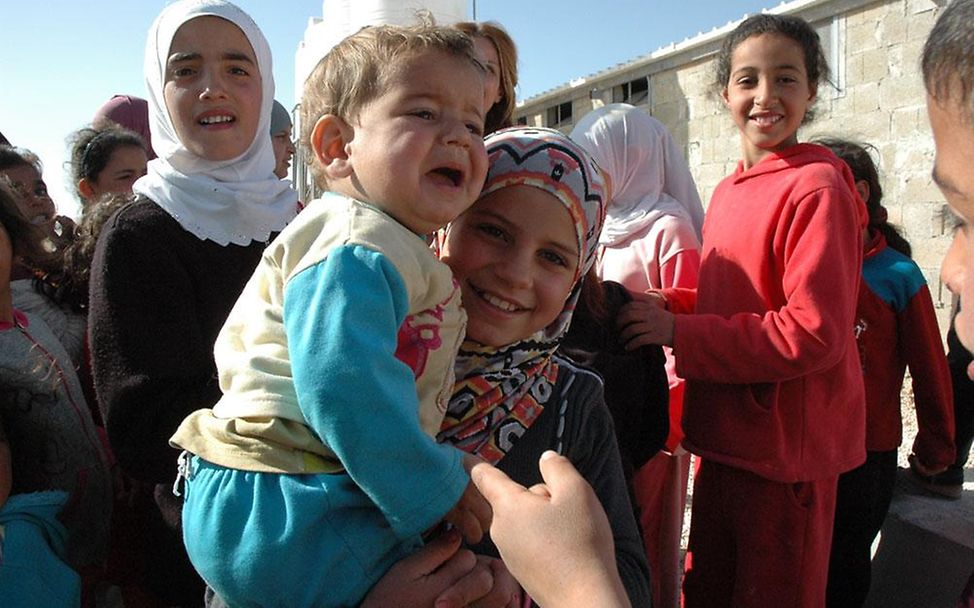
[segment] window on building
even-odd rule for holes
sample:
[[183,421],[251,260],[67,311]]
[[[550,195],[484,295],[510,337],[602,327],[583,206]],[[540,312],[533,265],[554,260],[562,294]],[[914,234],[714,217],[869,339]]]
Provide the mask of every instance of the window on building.
[[547,108],[547,126],[552,127],[556,127],[572,121],[572,102],[569,101]]
[[649,95],[649,83],[647,77],[642,77],[613,87],[612,96],[613,103],[628,103],[632,105],[640,105],[648,103]]
[[844,96],[846,83],[845,42],[845,20],[840,16],[835,16],[812,24],[820,38],[821,44],[831,70],[831,82],[834,87],[831,92],[832,98]]
[[527,116],[521,116],[516,119],[516,124],[522,126],[526,126],[528,125],[528,121]]

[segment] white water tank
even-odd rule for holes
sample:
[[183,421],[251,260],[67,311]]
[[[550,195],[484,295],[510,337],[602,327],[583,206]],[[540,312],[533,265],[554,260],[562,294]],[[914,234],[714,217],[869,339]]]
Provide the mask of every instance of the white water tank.
[[359,26],[377,24],[391,24],[404,25],[416,22],[417,11],[426,10],[431,12],[437,23],[445,24],[460,21],[466,19],[467,0],[355,0],[351,10],[351,23]]
[[295,56],[295,99],[301,99],[304,80],[321,58],[336,44],[350,34],[367,25],[386,24],[409,24],[417,22],[417,11],[428,10],[438,24],[448,24],[468,20],[467,0],[323,0],[322,18],[311,18]]

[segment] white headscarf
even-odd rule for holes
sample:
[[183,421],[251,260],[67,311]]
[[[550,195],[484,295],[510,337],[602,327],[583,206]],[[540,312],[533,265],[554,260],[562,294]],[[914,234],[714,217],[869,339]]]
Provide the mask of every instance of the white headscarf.
[[607,209],[606,221],[600,237],[600,244],[608,246],[622,243],[651,224],[664,215],[682,217],[690,222],[700,238],[704,212],[695,183],[681,152],[662,123],[629,104],[610,104],[586,114],[573,129],[571,137],[590,153],[611,180],[611,196]]
[[[274,90],[271,53],[268,43],[253,20],[237,6],[221,0],[185,0],[170,5],[163,10],[150,28],[146,45],[144,70],[148,93],[150,128],[153,146],[159,157],[148,164],[148,173],[134,184],[133,190],[151,199],[170,214],[183,228],[202,240],[208,239],[225,246],[230,243],[245,246],[254,241],[267,241],[271,233],[280,231],[297,213],[297,194],[273,174],[275,163],[269,132]],[[213,161],[202,158],[188,151],[178,138],[165,103],[164,93],[165,73],[171,43],[179,27],[188,21],[201,16],[218,16],[238,26],[250,43],[256,57],[262,85],[261,111],[254,141],[242,155],[230,160]]]

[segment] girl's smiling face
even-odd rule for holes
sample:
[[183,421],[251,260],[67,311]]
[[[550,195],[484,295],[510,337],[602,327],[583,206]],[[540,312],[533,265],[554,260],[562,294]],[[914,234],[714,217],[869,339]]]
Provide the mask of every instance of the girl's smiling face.
[[570,215],[562,203],[550,193],[532,186],[512,185],[492,192],[482,197],[466,212],[450,225],[441,259],[449,265],[461,286],[463,305],[468,315],[467,337],[487,346],[502,347],[526,339],[550,324],[559,316],[572,289],[579,261],[576,232]]
[[768,33],[748,37],[736,46],[731,55],[730,75],[721,96],[741,134],[745,168],[752,166],[771,153],[781,151],[797,143],[797,131],[816,96],[816,86],[809,81],[803,50],[797,42],[783,35]]
[[230,160],[244,154],[254,141],[260,116],[262,96],[261,77],[254,51],[244,33],[233,23],[219,17],[203,16],[192,19],[180,26],[173,38],[169,51],[164,80],[164,96],[167,109],[179,140],[187,150],[199,157],[214,161]]

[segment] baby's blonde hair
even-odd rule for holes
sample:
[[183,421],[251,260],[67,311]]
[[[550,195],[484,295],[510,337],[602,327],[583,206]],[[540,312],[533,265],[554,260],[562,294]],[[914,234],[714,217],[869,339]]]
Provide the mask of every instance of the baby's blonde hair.
[[356,120],[359,112],[383,92],[390,77],[403,68],[404,60],[423,52],[437,51],[468,60],[481,72],[485,69],[476,57],[472,41],[468,35],[453,28],[436,26],[427,15],[420,24],[409,26],[382,25],[365,27],[344,39],[322,58],[305,81],[301,107],[301,143],[304,148],[304,155],[319,186],[325,187],[322,169],[312,149],[311,138],[315,125],[321,117],[330,113],[351,124]]

